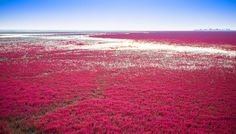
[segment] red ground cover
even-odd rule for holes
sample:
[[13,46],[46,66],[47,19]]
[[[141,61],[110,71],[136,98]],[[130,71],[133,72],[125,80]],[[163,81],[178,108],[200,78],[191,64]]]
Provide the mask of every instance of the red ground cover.
[[[40,43],[30,40],[12,39],[0,40],[0,133],[113,133],[236,133],[236,70],[235,57],[208,55],[194,55],[183,53],[177,53],[172,55],[168,55],[164,52],[131,51],[101,50],[84,50],[46,49],[47,40]],[[193,61],[196,68],[188,68]],[[59,43],[56,39],[54,42]],[[77,42],[71,42],[77,44]]]
[[225,44],[236,45],[236,32],[149,32],[145,33],[121,33],[96,35],[92,37],[110,38],[127,39],[141,40],[150,41],[164,42],[175,43],[180,43],[197,44],[201,43],[210,44]]

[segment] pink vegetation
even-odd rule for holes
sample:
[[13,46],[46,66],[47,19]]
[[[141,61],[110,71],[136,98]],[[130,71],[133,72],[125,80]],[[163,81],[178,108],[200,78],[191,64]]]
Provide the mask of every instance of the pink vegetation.
[[187,44],[197,43],[218,44],[227,44],[236,45],[236,32],[150,32],[146,33],[131,33],[125,34],[127,33],[110,34],[98,35],[92,36],[94,37],[109,38],[128,39],[151,41],[163,42],[176,43],[189,43]]
[[[75,50],[47,50],[44,46],[45,42],[38,44],[29,41],[25,42],[17,40],[13,43],[9,40],[0,42],[0,133],[108,133],[236,133],[236,66],[234,63],[229,67],[219,66],[226,61],[235,61],[233,57],[217,56],[190,55],[178,53],[169,58],[163,58],[165,53],[148,53],[144,51],[139,52],[123,51],[105,51]],[[208,68],[192,69],[182,69],[168,68],[177,61],[181,60],[192,61],[203,58],[210,60],[206,63],[212,65]],[[137,39],[149,38],[143,34],[137,34]],[[151,66],[143,66],[153,64],[162,65],[161,67]],[[117,35],[110,35],[120,37],[121,33]],[[206,66],[199,64],[195,66]],[[181,65],[176,64],[176,68]],[[127,36],[136,35],[135,33]]]

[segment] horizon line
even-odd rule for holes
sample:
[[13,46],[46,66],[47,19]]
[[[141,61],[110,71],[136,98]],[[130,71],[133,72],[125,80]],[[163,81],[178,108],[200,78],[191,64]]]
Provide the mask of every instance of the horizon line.
[[215,32],[232,32],[236,31],[236,29],[200,29],[184,30],[75,30],[65,29],[61,30],[49,29],[48,30],[44,29],[40,30],[36,29],[28,30],[20,29],[22,30],[15,29],[17,30],[11,29],[0,29],[0,32],[166,32],[164,31],[169,32],[179,32],[177,31],[182,32],[192,31],[199,32],[197,31],[202,32],[212,32],[210,31]]

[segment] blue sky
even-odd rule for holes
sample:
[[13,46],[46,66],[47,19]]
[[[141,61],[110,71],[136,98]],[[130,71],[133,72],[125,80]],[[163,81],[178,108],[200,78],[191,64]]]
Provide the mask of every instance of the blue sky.
[[228,28],[236,30],[236,0],[0,0],[0,29],[7,30],[154,30],[189,30],[205,28]]

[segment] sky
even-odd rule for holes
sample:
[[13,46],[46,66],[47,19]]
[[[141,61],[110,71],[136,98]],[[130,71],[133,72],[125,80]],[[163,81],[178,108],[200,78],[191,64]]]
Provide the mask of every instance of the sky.
[[188,30],[218,28],[223,29],[228,28],[236,31],[236,0],[0,0],[0,30],[61,30],[84,31],[116,30],[120,31],[124,30],[141,31]]

